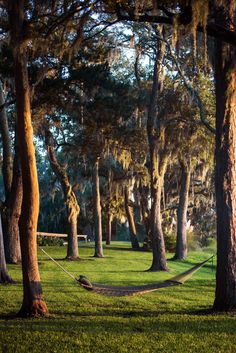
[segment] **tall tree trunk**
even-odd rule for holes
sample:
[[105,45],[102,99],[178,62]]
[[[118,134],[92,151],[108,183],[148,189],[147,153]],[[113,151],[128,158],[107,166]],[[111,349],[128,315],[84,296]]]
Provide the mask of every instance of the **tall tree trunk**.
[[112,216],[109,210],[108,209],[107,218],[107,228],[106,241],[106,245],[110,245],[111,243],[111,238],[112,222]]
[[35,154],[33,142],[33,133],[31,117],[30,94],[27,67],[27,44],[24,40],[25,17],[24,8],[25,1],[21,0],[10,0],[8,3],[8,11],[10,27],[11,45],[13,53],[15,76],[16,104],[17,114],[17,132],[22,172],[23,190],[22,210],[19,223],[20,231],[20,240],[22,252],[23,291],[23,301],[22,306],[19,312],[19,316],[29,316],[44,315],[48,312],[42,293],[42,289],[38,267],[37,256],[37,240],[36,236],[39,207],[39,193]]
[[[162,230],[161,213],[160,207],[161,199],[161,193],[163,182],[165,165],[165,161],[162,168],[160,145],[162,129],[158,120],[158,98],[163,82],[163,73],[162,66],[165,50],[165,44],[162,42],[158,42],[157,48],[157,52],[154,65],[153,81],[147,120],[147,131],[150,156],[150,167],[151,189],[151,199],[152,203],[150,217],[151,215],[150,225],[153,253],[153,260],[150,269],[152,271],[156,271],[160,270],[165,271],[167,270],[164,239]],[[161,173],[160,169],[164,170]]]
[[129,230],[132,248],[136,250],[139,249],[139,244],[136,235],[136,228],[133,213],[132,209],[129,204],[129,195],[130,197],[129,187],[127,186],[125,186],[124,194],[125,208],[127,218],[129,226]]
[[101,210],[100,195],[99,174],[99,158],[96,158],[93,165],[92,179],[93,197],[94,222],[95,240],[95,252],[94,257],[103,257],[102,233],[102,217]]
[[[236,121],[235,117],[236,97],[236,48],[217,39],[215,50],[215,72],[216,94],[216,148],[215,152],[216,162],[215,178],[216,182],[217,231],[217,259],[216,286],[214,310],[236,310],[236,156],[235,152],[236,142]],[[227,0],[224,8],[218,7],[216,24],[234,31],[235,2],[231,0]]]
[[5,284],[14,282],[8,273],[6,263],[4,248],[4,244],[2,227],[1,216],[0,217],[0,284],[3,283]]
[[52,169],[56,175],[61,185],[63,192],[67,210],[67,219],[68,237],[68,241],[67,254],[66,258],[70,260],[78,260],[79,258],[78,246],[77,227],[77,220],[80,210],[76,197],[75,193],[73,191],[65,168],[60,165],[57,160],[54,148],[54,141],[53,136],[50,130],[47,127],[45,130],[45,141],[47,148],[48,156],[50,163]]
[[187,162],[183,161],[180,161],[181,171],[181,179],[180,186],[179,201],[177,213],[177,229],[176,250],[174,259],[183,260],[187,258],[187,218],[188,202],[190,185],[191,169]]
[[4,230],[7,234],[5,241],[7,242],[7,246],[5,246],[5,251],[6,259],[7,263],[11,263],[16,264],[21,262],[20,235],[19,237],[19,222],[21,211],[23,192],[22,180],[22,176],[18,151],[16,146],[15,156],[14,158],[13,177],[12,184],[10,194],[9,194],[5,204],[6,205],[5,220]]
[[[5,196],[4,211],[2,217],[4,239],[5,255],[7,263],[17,263],[21,261],[21,257],[19,237],[19,228],[18,224],[21,210],[22,194],[22,188],[21,173],[19,173],[19,162],[17,156],[15,156],[14,169],[12,164],[12,148],[10,135],[7,116],[6,109],[3,107],[0,111],[0,129],[3,145],[3,162],[2,169],[5,191]],[[0,82],[0,105],[4,105],[5,101],[2,85]]]
[[164,237],[162,228],[161,205],[161,200],[162,186],[163,186],[166,164],[164,161],[163,169],[161,173],[158,173],[158,177],[151,179],[155,181],[155,183],[151,184],[151,197],[152,203],[150,215],[151,219],[150,220],[150,225],[151,237],[153,256],[152,264],[149,270],[152,271],[168,271],[166,260],[165,249]]
[[[3,107],[0,111],[0,130],[2,139],[3,149],[3,157],[2,170],[5,192],[5,198],[7,199],[8,196],[11,190],[12,181],[13,169],[12,147],[11,140],[9,132],[8,122],[7,115],[5,107]],[[2,84],[0,81],[0,105],[3,105],[5,103],[5,99]]]

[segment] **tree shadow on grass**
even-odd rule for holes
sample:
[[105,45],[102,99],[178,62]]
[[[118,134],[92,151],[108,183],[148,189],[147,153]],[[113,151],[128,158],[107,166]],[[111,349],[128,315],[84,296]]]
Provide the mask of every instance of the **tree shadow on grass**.
[[2,324],[0,321],[0,330],[9,332],[9,330],[20,330],[29,331],[33,333],[38,332],[43,332],[46,334],[53,331],[62,332],[70,332],[72,335],[84,332],[89,335],[100,334],[107,332],[115,334],[128,334],[134,332],[169,334],[194,334],[198,335],[204,333],[216,335],[219,333],[228,334],[235,334],[235,322],[229,316],[214,314],[214,325],[212,324],[213,314],[206,309],[200,311],[202,315],[196,315],[196,311],[191,316],[189,311],[182,311],[174,312],[169,310],[161,312],[157,311],[144,311],[136,310],[132,311],[112,310],[106,309],[98,312],[60,312],[54,311],[49,318],[45,318],[37,320],[29,319],[21,319],[17,318],[16,325],[13,324],[17,316],[0,316],[4,321]]

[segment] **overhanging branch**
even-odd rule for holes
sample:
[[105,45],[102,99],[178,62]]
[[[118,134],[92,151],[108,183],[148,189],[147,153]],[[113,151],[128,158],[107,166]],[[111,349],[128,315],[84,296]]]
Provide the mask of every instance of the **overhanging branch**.
[[[173,25],[174,20],[174,16],[169,16],[171,17],[159,15],[140,14],[139,16],[135,16],[135,15],[131,13],[127,14],[124,14],[119,11],[117,14],[118,19],[121,21],[128,21],[146,23],[144,22],[153,23],[157,23],[162,24]],[[212,22],[211,22],[206,25],[206,29],[207,35],[236,46],[236,33],[218,25]],[[204,28],[201,24],[197,26],[197,31],[202,33],[204,32]],[[178,20],[178,25],[186,25],[180,17],[179,22]]]

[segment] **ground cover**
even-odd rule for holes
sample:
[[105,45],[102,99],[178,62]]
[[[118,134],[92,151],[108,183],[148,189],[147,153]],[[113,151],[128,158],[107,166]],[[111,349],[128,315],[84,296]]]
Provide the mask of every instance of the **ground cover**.
[[[39,252],[39,264],[45,299],[50,311],[50,317],[37,319],[12,319],[9,315],[16,312],[20,307],[22,296],[22,290],[21,283],[14,285],[0,286],[0,352],[97,352],[143,352],[179,352],[183,353],[202,352],[236,352],[236,315],[222,313],[214,314],[209,311],[213,302],[214,294],[215,272],[210,263],[195,274],[186,284],[176,287],[162,289],[154,293],[142,296],[115,298],[101,296],[84,290],[52,263],[43,253]],[[151,264],[151,252],[131,251],[128,243],[114,243],[105,249],[106,258],[100,259],[93,258],[93,244],[83,244],[80,248],[81,262],[62,261],[66,251],[65,247],[43,247],[68,270],[75,275],[85,274],[91,281],[115,285],[144,284],[166,279],[189,268],[195,263],[202,261],[212,254],[212,249],[190,253],[187,261],[181,262],[168,261],[170,273],[156,273],[144,272]],[[8,270],[14,279],[21,281],[21,267],[11,265]]]

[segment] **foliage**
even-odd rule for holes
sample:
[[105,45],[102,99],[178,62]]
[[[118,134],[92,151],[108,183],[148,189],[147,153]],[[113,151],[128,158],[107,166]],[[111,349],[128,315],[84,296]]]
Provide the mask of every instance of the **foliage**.
[[41,246],[63,246],[64,240],[63,240],[60,238],[52,237],[38,236],[37,241],[38,239],[38,245]]

